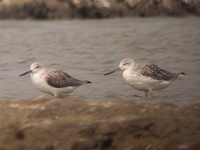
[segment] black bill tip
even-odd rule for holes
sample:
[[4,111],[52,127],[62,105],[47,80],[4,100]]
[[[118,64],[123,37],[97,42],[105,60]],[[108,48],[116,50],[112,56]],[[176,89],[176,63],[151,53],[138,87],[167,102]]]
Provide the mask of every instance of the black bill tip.
[[111,74],[115,72],[115,70],[112,71],[104,74],[104,75],[108,75]]
[[104,74],[104,75],[108,75],[113,73],[119,70],[119,68],[118,68],[114,70]]
[[30,70],[26,72],[19,75],[20,76],[22,76],[32,72],[32,70]]

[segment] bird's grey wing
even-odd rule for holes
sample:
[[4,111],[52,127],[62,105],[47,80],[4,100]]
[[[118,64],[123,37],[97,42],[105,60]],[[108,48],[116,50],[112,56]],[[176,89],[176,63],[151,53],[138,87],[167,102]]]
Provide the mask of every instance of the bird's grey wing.
[[137,69],[141,75],[142,74],[144,76],[150,77],[156,80],[163,80],[168,81],[177,76],[175,73],[172,73],[168,71],[162,69],[157,66],[158,65],[152,64],[143,64],[139,65]]
[[84,81],[81,81],[76,79],[72,77],[66,73],[59,70],[54,70],[46,77],[47,83],[51,86],[52,86],[56,88],[60,88],[72,86],[79,86],[84,84]]

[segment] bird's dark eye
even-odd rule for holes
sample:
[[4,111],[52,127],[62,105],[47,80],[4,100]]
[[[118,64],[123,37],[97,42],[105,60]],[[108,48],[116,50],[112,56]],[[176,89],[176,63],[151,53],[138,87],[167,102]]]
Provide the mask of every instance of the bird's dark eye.
[[39,66],[34,67],[37,68],[39,68]]

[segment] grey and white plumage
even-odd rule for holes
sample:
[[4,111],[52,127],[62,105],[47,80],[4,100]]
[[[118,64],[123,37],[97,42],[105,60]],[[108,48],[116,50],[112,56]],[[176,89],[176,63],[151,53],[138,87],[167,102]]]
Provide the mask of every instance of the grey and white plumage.
[[167,87],[174,81],[178,78],[183,75],[185,75],[186,74],[182,72],[180,73],[173,73],[165,70],[161,68],[154,64],[146,64],[148,63],[142,64],[136,64],[136,63],[133,59],[129,58],[126,58],[121,61],[118,68],[108,73],[107,73],[103,75],[107,75],[113,73],[118,70],[122,70],[123,72],[123,77],[126,83],[127,83],[132,87],[137,90],[144,91],[145,93],[146,98],[148,93],[150,93],[150,96],[152,96],[152,92],[156,90],[160,90],[165,88]]
[[67,94],[75,90],[76,88],[85,84],[88,84],[92,82],[86,80],[82,81],[74,78],[72,77],[68,74],[60,70],[49,68],[45,68],[40,64],[36,62],[32,64],[31,63],[30,70],[20,75],[21,76],[31,73],[31,77],[32,81],[36,88],[45,93],[51,94],[54,96],[58,97],[62,95]]

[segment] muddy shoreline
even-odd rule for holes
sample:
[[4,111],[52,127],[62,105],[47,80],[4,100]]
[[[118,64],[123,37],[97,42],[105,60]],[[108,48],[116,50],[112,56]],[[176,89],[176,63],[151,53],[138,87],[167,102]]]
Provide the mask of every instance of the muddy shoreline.
[[46,99],[14,101],[2,100],[0,102],[0,129],[1,133],[0,138],[0,149],[5,150],[31,150],[29,149],[40,150],[198,150],[200,147],[199,138],[200,140],[200,104],[197,104],[185,107],[179,107],[171,104],[152,101],[148,101],[145,103],[137,104],[132,101],[120,101],[110,100],[105,102],[99,103],[88,101],[65,99]]
[[171,0],[0,0],[0,18],[3,19],[47,19],[73,19],[80,18],[78,19],[93,18],[98,19],[103,18],[126,17],[131,17],[138,16],[142,17],[155,16],[184,16],[193,15],[200,16],[200,0],[175,0],[177,1]]

